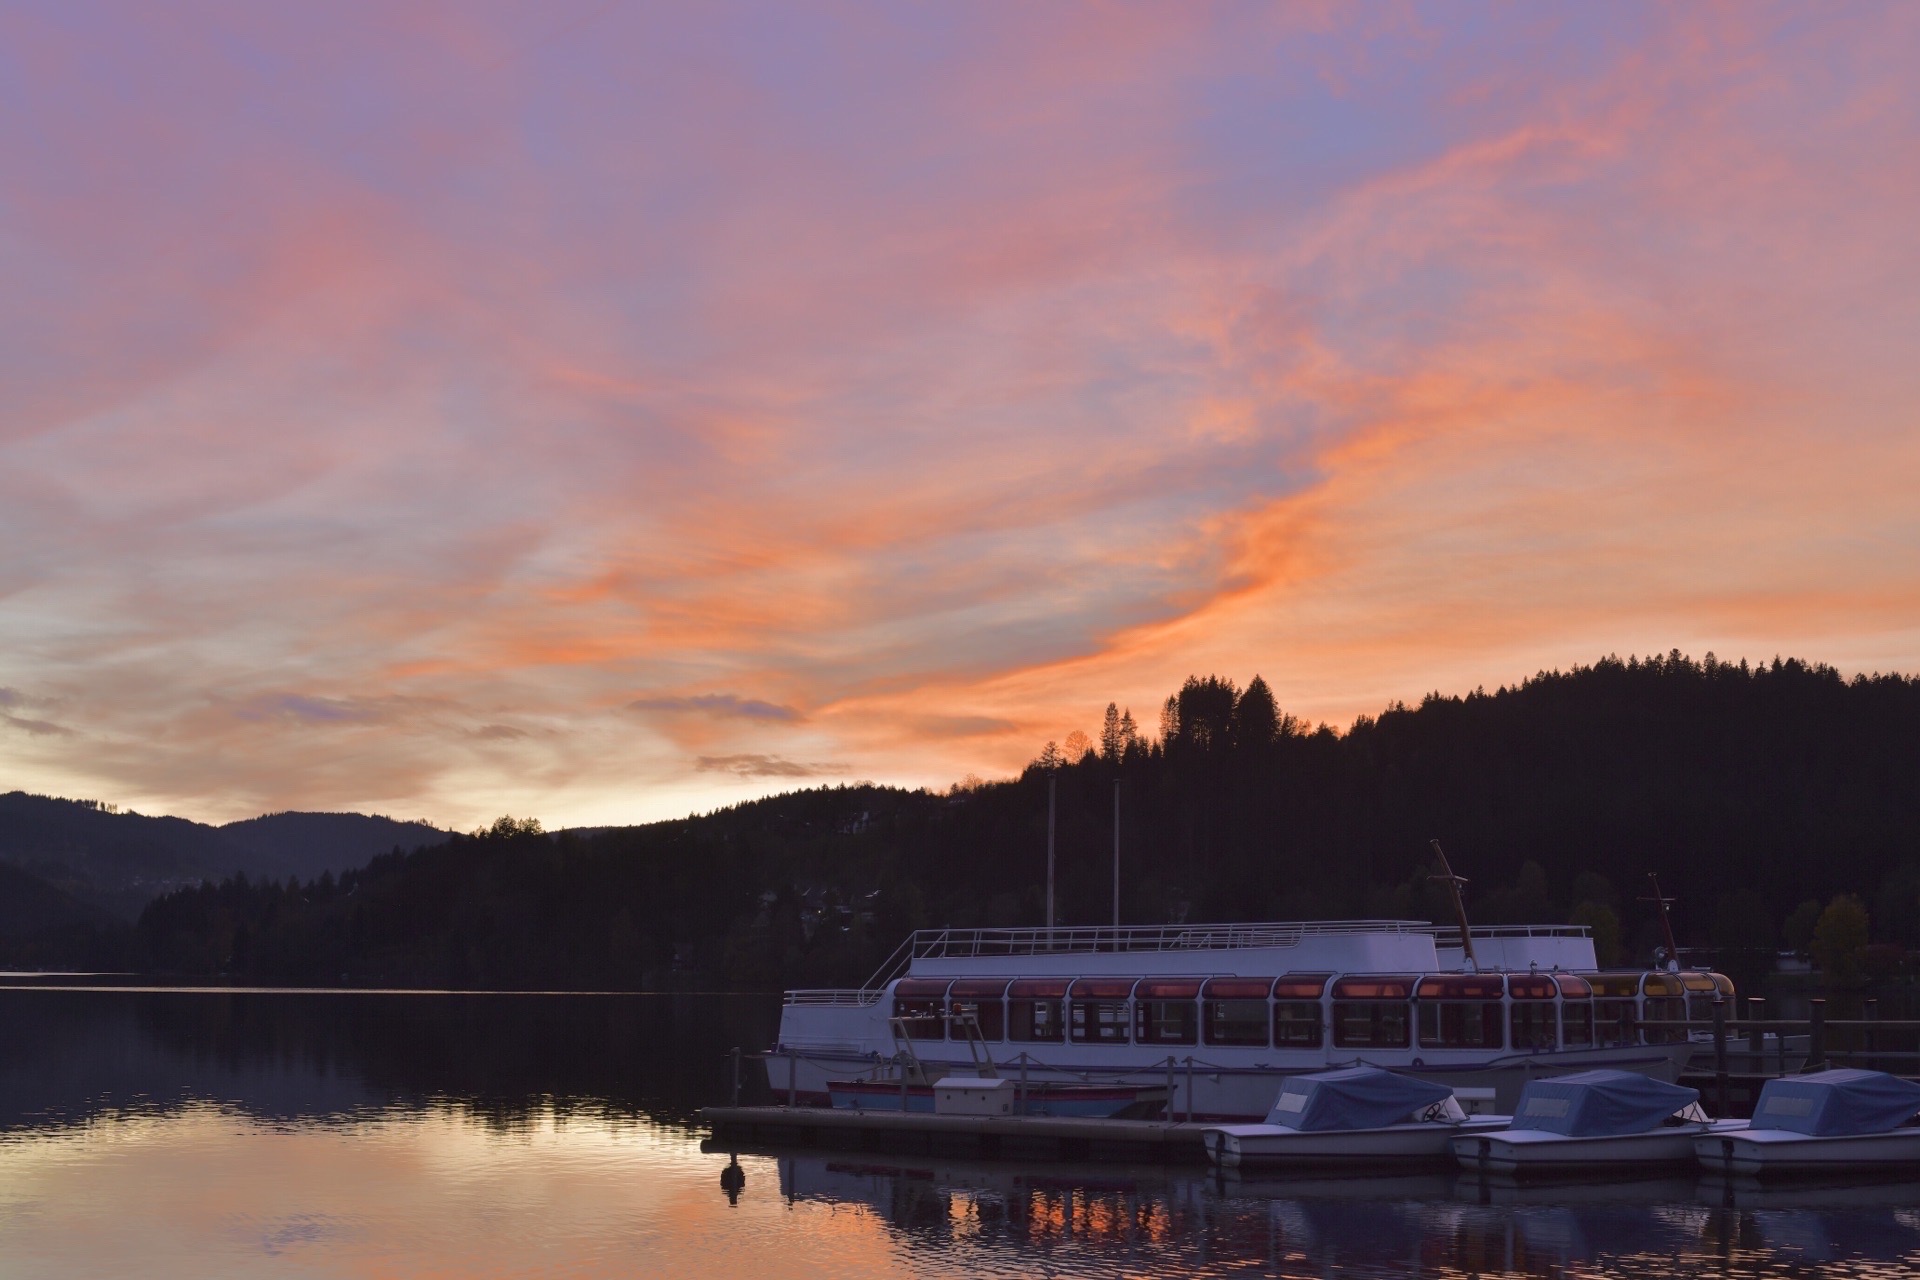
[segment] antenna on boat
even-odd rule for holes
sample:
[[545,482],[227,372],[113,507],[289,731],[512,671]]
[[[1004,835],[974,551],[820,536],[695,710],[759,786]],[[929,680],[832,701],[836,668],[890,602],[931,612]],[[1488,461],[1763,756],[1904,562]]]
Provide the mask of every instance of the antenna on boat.
[[1458,924],[1467,970],[1478,973],[1477,961],[1474,953],[1469,924],[1460,890],[1468,881],[1454,873],[1438,840],[1433,838],[1430,843],[1440,863],[1442,874],[1430,876],[1431,881],[1444,881],[1448,885]]
[[1679,967],[1678,950],[1671,927],[1668,907],[1677,900],[1662,895],[1657,878],[1657,873],[1649,872],[1648,877],[1652,885],[1653,897],[1638,900],[1655,904],[1657,908],[1664,941],[1664,948],[1666,959],[1664,967],[1670,972],[1677,972]]
[[1055,844],[1057,777],[1055,770],[1049,768],[1049,806],[1047,836],[1047,926],[1050,931],[1056,926],[1055,903]]

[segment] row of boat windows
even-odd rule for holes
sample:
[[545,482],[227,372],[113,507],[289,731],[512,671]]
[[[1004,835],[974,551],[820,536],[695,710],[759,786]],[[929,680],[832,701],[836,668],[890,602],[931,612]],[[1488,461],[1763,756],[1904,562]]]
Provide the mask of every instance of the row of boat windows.
[[[1637,975],[1601,975],[1635,980],[1630,990],[1625,983],[1514,975],[1508,991],[1498,975],[1474,981],[1336,981],[1330,1002],[1316,997],[1327,981],[1271,983],[1283,999],[1233,992],[1232,998],[1208,998],[1217,986],[1247,986],[1249,980],[1216,980],[1205,985],[1139,982],[1145,994],[1126,992],[1132,980],[1083,982],[1058,993],[1021,992],[1020,987],[1067,984],[1018,983],[953,983],[902,981],[896,988],[894,1015],[913,1039],[979,1038],[1018,1043],[1093,1043],[1168,1046],[1204,1044],[1235,1047],[1320,1048],[1330,1039],[1335,1048],[1376,1049],[1441,1048],[1520,1051],[1665,1042],[1685,1039],[1684,1030],[1641,1026],[1642,1022],[1686,1019],[1690,1004],[1732,990],[1717,974],[1703,992],[1687,990],[1676,982],[1642,995]],[[1478,995],[1481,999],[1447,999],[1456,994]],[[1086,984],[1106,988],[1081,994]]]

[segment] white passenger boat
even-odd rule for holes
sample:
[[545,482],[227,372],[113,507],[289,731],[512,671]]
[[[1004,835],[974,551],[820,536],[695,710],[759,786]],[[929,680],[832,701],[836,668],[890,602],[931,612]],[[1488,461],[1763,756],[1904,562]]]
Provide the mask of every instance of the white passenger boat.
[[1506,1117],[1467,1117],[1447,1087],[1369,1066],[1291,1076],[1283,1082],[1265,1123],[1209,1127],[1202,1135],[1210,1162],[1225,1169],[1261,1165],[1295,1168],[1347,1165],[1429,1164],[1446,1159],[1449,1142],[1462,1133],[1485,1132],[1506,1126]]
[[1695,1153],[1702,1169],[1736,1175],[1850,1177],[1894,1176],[1920,1171],[1920,1084],[1881,1072],[1856,1069],[1835,1069],[1803,1076],[1772,1079],[1765,1084],[1748,1128],[1739,1133],[1703,1136],[1694,1140]]
[[1643,1037],[1638,1026],[1640,974],[1629,975],[1635,993],[1596,1001],[1593,942],[1584,926],[1522,926],[1473,929],[1465,935],[1420,921],[1384,921],[919,931],[910,937],[894,960],[861,989],[788,991],[777,1044],[763,1056],[776,1098],[825,1106],[831,1081],[896,1079],[904,1064],[892,1024],[897,1019],[928,1079],[972,1071],[975,1046],[989,1045],[1002,1077],[1022,1080],[1167,1086],[1173,1117],[1206,1121],[1259,1120],[1269,1112],[1286,1077],[1364,1063],[1432,1081],[1460,1094],[1491,1091],[1490,1110],[1511,1112],[1527,1079],[1608,1066],[1672,1081],[1691,1050],[1683,1037]]
[[1498,1133],[1454,1136],[1450,1144],[1453,1155],[1466,1170],[1505,1176],[1612,1177],[1631,1170],[1692,1169],[1696,1137],[1745,1129],[1746,1121],[1711,1121],[1699,1107],[1699,1091],[1627,1072],[1596,1070],[1528,1082],[1523,1091],[1511,1125]]

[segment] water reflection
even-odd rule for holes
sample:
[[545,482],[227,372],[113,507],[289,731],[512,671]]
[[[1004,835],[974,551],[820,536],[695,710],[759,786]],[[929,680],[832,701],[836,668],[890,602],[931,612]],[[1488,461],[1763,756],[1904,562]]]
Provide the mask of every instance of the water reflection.
[[77,1275],[467,1275],[867,1277],[1056,1276],[1895,1276],[1920,1272],[1920,1215],[1913,1186],[1778,1189],[1705,1180],[1536,1188],[1441,1176],[1321,1181],[1226,1179],[1164,1168],[1007,1164],[723,1148],[703,1150],[690,1116],[725,1092],[725,1050],[770,1037],[777,1006],[753,999],[0,992],[0,1273],[11,1279]]
[[213,1101],[262,1118],[301,1120],[347,1117],[375,1108],[449,1101],[506,1127],[519,1123],[534,1109],[586,1107],[689,1123],[698,1107],[721,1100],[728,1048],[769,1042],[779,1014],[776,999],[751,996],[576,996],[238,993],[202,990],[105,992],[0,988],[0,1129],[88,1120],[96,1115]]
[[1531,1187],[1439,1175],[1386,1179],[1242,1180],[1155,1169],[1102,1172],[1079,1168],[903,1161],[784,1152],[768,1155],[779,1170],[780,1194],[792,1202],[855,1207],[884,1222],[914,1249],[944,1256],[969,1253],[990,1269],[1015,1269],[1021,1258],[1043,1257],[1063,1271],[1108,1265],[1150,1275],[1254,1273],[1287,1276],[1690,1276],[1695,1275],[1798,1276],[1815,1264],[1823,1276],[1910,1276],[1920,1264],[1920,1215],[1911,1186],[1786,1189],[1732,1188],[1689,1180]]

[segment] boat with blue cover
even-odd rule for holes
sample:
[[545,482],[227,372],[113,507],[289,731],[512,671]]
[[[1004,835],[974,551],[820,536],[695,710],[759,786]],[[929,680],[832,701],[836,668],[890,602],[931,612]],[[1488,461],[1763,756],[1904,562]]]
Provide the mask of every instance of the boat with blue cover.
[[1498,1129],[1507,1123],[1506,1116],[1467,1116],[1448,1087],[1368,1066],[1297,1075],[1284,1080],[1265,1123],[1215,1126],[1205,1129],[1203,1138],[1210,1161],[1218,1166],[1279,1165],[1310,1167],[1345,1164],[1368,1165],[1443,1161],[1454,1135]]
[[1597,1070],[1528,1082],[1509,1126],[1499,1132],[1456,1136],[1450,1141],[1453,1155],[1467,1170],[1510,1176],[1615,1176],[1624,1171],[1692,1167],[1696,1137],[1744,1129],[1745,1121],[1711,1121],[1699,1107],[1699,1091],[1628,1072]]
[[1802,1076],[1767,1081],[1748,1127],[1737,1134],[1704,1135],[1694,1141],[1699,1165],[1710,1171],[1757,1176],[1866,1176],[1900,1174],[1920,1170],[1920,1084],[1882,1072],[1859,1069],[1834,1069]]

